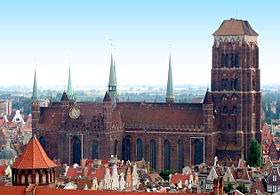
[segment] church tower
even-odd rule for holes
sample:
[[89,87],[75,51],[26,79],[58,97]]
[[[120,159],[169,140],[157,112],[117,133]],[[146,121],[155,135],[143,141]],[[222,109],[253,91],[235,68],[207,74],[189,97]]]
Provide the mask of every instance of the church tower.
[[33,91],[31,100],[32,102],[32,109],[31,107],[32,113],[32,131],[34,134],[36,127],[37,123],[39,122],[40,114],[40,99],[38,95],[37,84],[36,71],[35,69],[34,76]]
[[261,121],[261,102],[260,79],[258,39],[258,34],[252,28],[248,22],[243,20],[230,19],[223,22],[217,31],[213,33],[214,39],[214,43],[212,49],[211,91],[212,99],[214,107],[215,123],[215,130],[218,136],[218,142],[216,150],[216,155],[222,160],[238,160],[238,158],[247,158],[251,139],[256,138],[260,143],[261,133],[260,135]]

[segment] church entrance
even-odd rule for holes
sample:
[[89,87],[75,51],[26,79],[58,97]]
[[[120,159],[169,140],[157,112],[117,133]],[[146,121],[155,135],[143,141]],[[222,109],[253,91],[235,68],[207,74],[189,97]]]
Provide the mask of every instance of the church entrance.
[[81,142],[79,138],[75,136],[73,140],[73,164],[75,163],[80,164],[81,158]]

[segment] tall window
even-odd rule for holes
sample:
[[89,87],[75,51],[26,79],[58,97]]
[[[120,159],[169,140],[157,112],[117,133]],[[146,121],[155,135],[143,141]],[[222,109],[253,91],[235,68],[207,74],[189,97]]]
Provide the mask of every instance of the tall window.
[[223,114],[227,114],[227,107],[225,105],[223,108]]
[[122,142],[122,160],[126,161],[129,160],[130,160],[131,150],[131,146],[130,137],[128,136],[124,138]]
[[201,164],[203,161],[203,144],[201,140],[197,139],[194,142],[194,150],[195,148],[194,155],[194,162],[195,166],[197,164]]
[[165,140],[164,145],[164,170],[170,170],[170,142],[167,140]]
[[239,89],[238,83],[238,79],[235,79],[234,82],[234,89],[238,91]]
[[235,67],[238,68],[239,66],[239,54],[237,52],[235,55]]
[[117,155],[118,151],[117,153],[118,149],[118,141],[116,139],[114,142],[114,155],[117,156]]
[[73,145],[73,163],[75,163],[80,164],[81,156],[81,142],[79,138],[78,137],[74,137],[73,142],[74,140]]
[[232,114],[237,114],[237,108],[234,106],[233,105]]
[[178,143],[178,147],[177,145],[178,151],[178,169],[181,170],[184,168],[184,143],[181,139]]
[[151,168],[156,169],[156,143],[154,139],[153,138],[150,142],[150,162]]
[[143,150],[143,146],[142,141],[139,137],[137,140],[137,145],[136,149],[137,147],[136,160],[140,161],[141,160],[143,156],[142,152]]
[[92,159],[98,159],[98,146],[99,148],[98,143],[95,139],[92,144]]

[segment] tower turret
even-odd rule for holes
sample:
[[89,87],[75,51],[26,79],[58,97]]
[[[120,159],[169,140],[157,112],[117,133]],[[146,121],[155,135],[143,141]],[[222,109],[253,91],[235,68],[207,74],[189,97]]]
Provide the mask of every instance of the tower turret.
[[36,71],[35,69],[34,76],[33,90],[32,97],[32,109],[31,107],[32,113],[32,131],[34,134],[36,127],[37,123],[39,122],[40,114],[40,99],[38,95],[37,84]]
[[70,65],[69,67],[69,71],[68,82],[67,91],[67,95],[69,100],[73,100],[74,98],[74,94],[72,89],[71,74]]
[[172,72],[171,59],[171,54],[169,57],[169,63],[168,78],[167,86],[166,97],[166,102],[169,103],[174,103],[174,99],[173,84]]
[[113,58],[112,54],[111,56],[110,73],[109,78],[108,91],[110,95],[112,102],[113,105],[117,100],[117,87],[116,72],[115,63],[113,59]]

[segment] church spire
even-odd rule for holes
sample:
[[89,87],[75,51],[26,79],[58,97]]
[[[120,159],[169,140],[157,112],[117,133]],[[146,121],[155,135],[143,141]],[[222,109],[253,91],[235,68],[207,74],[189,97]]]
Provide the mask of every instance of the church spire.
[[69,65],[69,71],[68,82],[67,91],[67,95],[70,100],[75,98],[74,97],[74,96],[72,88],[71,76],[71,72],[70,67]]
[[37,86],[36,69],[35,68],[34,76],[33,91],[32,97],[32,101],[39,101],[38,93]]
[[174,99],[173,84],[172,72],[171,59],[171,55],[170,53],[169,60],[169,64],[168,79],[167,85],[166,98],[166,102],[169,103],[174,103]]
[[108,87],[108,91],[113,104],[117,101],[117,86],[116,73],[115,62],[111,53],[111,58],[110,71]]

